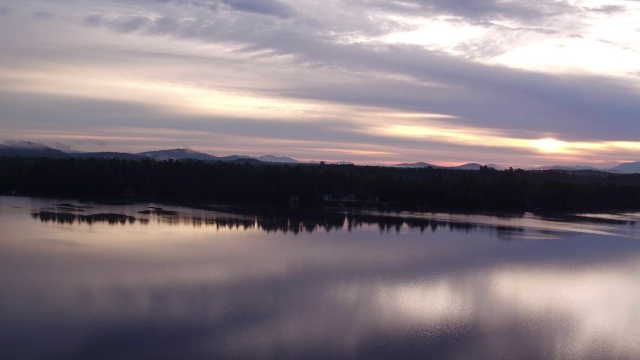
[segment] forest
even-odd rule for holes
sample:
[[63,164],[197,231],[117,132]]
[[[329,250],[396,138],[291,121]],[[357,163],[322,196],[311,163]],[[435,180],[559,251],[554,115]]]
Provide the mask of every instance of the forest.
[[33,196],[123,200],[163,201],[249,205],[287,206],[293,201],[299,207],[338,206],[368,206],[429,211],[610,211],[640,209],[640,174],[614,174],[594,171],[572,172],[554,171],[496,170],[485,167],[479,170],[459,170],[428,168],[399,168],[376,166],[309,164],[271,164],[240,161],[235,162],[175,161],[82,158],[0,157],[0,193]]

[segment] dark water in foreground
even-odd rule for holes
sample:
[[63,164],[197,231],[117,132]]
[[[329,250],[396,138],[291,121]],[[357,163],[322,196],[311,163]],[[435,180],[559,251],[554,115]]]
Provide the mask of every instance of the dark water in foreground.
[[350,358],[519,359],[640,359],[640,224],[640,214],[590,214],[558,218],[542,218],[529,214],[517,217],[410,213],[338,212],[261,216],[148,204],[110,205],[0,196],[0,359],[209,359],[213,358],[302,359]]

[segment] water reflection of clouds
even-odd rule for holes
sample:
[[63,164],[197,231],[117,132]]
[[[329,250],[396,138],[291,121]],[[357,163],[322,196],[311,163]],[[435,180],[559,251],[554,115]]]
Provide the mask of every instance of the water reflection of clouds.
[[[157,327],[154,331],[138,335],[143,344],[150,346],[175,326],[191,333],[190,345],[229,357],[270,357],[279,354],[289,358],[305,356],[324,347],[322,354],[329,357],[348,354],[355,358],[378,358],[365,356],[374,342],[393,340],[398,355],[412,355],[416,351],[438,352],[445,342],[454,347],[446,354],[483,359],[498,358],[591,359],[636,358],[640,355],[638,306],[640,302],[640,286],[636,280],[639,274],[610,269],[599,275],[589,270],[525,268],[494,268],[483,271],[408,282],[357,278],[351,281],[321,274],[296,277],[295,272],[288,274],[286,283],[271,277],[249,282],[238,281],[224,285],[186,284],[169,287],[114,287],[106,289],[107,294],[95,293],[84,297],[102,300],[103,316],[134,319],[139,323]],[[117,341],[119,328],[96,330],[89,338]],[[182,346],[181,339],[173,339],[175,346]]]
[[556,313],[571,318],[571,330],[557,334],[558,344],[556,358],[599,358],[597,354],[604,352],[602,357],[615,358],[640,358],[640,344],[637,340],[640,336],[640,313],[637,309],[640,304],[640,284],[637,280],[640,276],[640,258],[635,258],[625,264],[618,264],[615,268],[595,269],[550,269],[538,268],[497,269],[490,276],[494,298],[498,301],[534,315],[552,315]]
[[[0,300],[0,313],[6,321],[0,324],[0,333],[34,339],[22,324],[32,324],[53,333],[50,345],[40,347],[46,356],[69,358],[125,357],[134,353],[142,357],[243,358],[422,358],[427,354],[434,358],[604,359],[640,357],[640,282],[639,249],[635,239],[576,232],[561,242],[528,241],[508,243],[496,241],[496,237],[511,238],[552,237],[562,233],[554,223],[549,231],[540,226],[544,219],[524,219],[537,225],[533,229],[514,225],[523,218],[496,218],[492,225],[490,216],[456,215],[426,218],[341,213],[315,223],[305,223],[305,218],[262,220],[256,215],[170,208],[174,213],[138,214],[145,208],[93,207],[78,214],[121,212],[151,219],[147,225],[137,222],[114,226],[85,226],[75,221],[67,233],[36,232],[48,226],[21,227],[21,233],[66,241],[71,239],[96,245],[80,249],[59,246],[55,253],[29,245],[34,241],[26,235],[14,242],[5,240],[5,251],[0,252],[0,284],[8,290]],[[189,219],[212,218],[226,225],[180,226],[157,221],[164,216],[179,216]],[[295,238],[277,228],[323,223],[335,224],[334,231],[302,231]],[[630,224],[593,222],[611,232],[624,233]],[[234,224],[244,224],[257,231],[243,231]],[[13,223],[5,219],[3,224],[9,231]],[[27,255],[16,250],[31,246]]]
[[[337,311],[343,317],[348,312],[349,326],[324,330],[344,336],[347,353],[367,341],[367,337],[379,329],[393,333],[400,329],[412,329],[423,332],[425,338],[434,337],[431,341],[437,342],[437,333],[450,332],[462,342],[479,340],[466,338],[478,330],[485,336],[476,346],[482,351],[473,358],[495,358],[509,346],[506,342],[514,332],[526,335],[527,340],[519,339],[520,350],[512,349],[509,358],[581,359],[640,358],[640,319],[637,308],[640,303],[640,285],[636,280],[640,272],[629,273],[613,268],[599,274],[589,270],[526,268],[492,269],[474,274],[467,274],[466,278],[446,277],[419,282],[386,284],[382,282],[366,283],[337,282],[329,290],[317,295],[320,299],[328,294],[334,297],[332,304],[340,304],[351,311]],[[281,317],[279,322],[265,331],[263,324],[259,332],[268,334],[274,343],[301,325],[283,323]],[[306,323],[326,327],[322,305],[306,316]],[[295,340],[313,344],[315,333],[303,330]],[[252,343],[242,344],[253,351],[259,351]],[[289,318],[300,320],[296,315]],[[361,336],[354,339],[354,333]]]
[[[640,344],[636,341],[640,336],[640,318],[636,309],[640,301],[640,286],[637,280],[639,272],[631,273],[609,270],[603,273],[562,269],[526,268],[493,269],[470,277],[466,282],[458,279],[443,279],[431,283],[383,286],[379,290],[379,306],[384,310],[402,315],[400,322],[419,322],[430,327],[457,322],[483,328],[485,332],[514,320],[520,320],[534,336],[537,331],[552,339],[553,346],[540,354],[546,359],[636,358],[640,357]],[[558,328],[547,325],[556,324]]]

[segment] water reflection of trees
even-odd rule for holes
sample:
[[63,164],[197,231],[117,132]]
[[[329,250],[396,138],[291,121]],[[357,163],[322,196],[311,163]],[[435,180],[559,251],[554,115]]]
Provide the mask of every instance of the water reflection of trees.
[[[91,225],[101,223],[112,225],[128,225],[139,224],[146,225],[153,223],[172,226],[213,227],[217,229],[250,230],[299,234],[320,231],[328,232],[342,230],[352,231],[361,228],[375,226],[382,232],[400,232],[404,229],[418,230],[422,233],[429,231],[445,230],[468,233],[479,230],[495,231],[498,237],[507,240],[521,239],[526,233],[523,227],[468,222],[457,220],[446,220],[429,217],[406,216],[396,213],[372,213],[341,211],[298,211],[292,212],[269,209],[265,210],[248,210],[234,209],[238,212],[221,212],[209,210],[186,212],[153,207],[132,214],[118,213],[104,213],[86,214],[87,208],[73,208],[69,206],[60,206],[56,208],[46,208],[32,213],[32,217],[45,223],[49,222],[68,225],[79,224]],[[617,225],[633,225],[633,223],[606,219],[595,219],[595,222],[606,222]],[[572,222],[579,220],[587,221],[582,217],[570,216],[566,220]],[[555,216],[554,221],[563,221]],[[522,215],[510,215],[517,217]]]
[[31,214],[34,219],[38,219],[43,222],[46,223],[52,222],[53,223],[73,225],[74,224],[84,224],[91,225],[95,223],[107,223],[111,225],[120,225],[133,224],[137,222],[144,224],[148,222],[148,219],[140,219],[129,215],[112,213],[80,214],[69,213],[65,212],[39,211]]
[[245,230],[260,230],[268,233],[273,232],[291,233],[296,234],[320,231],[331,232],[345,229],[349,231],[371,226],[377,226],[380,232],[399,232],[404,228],[419,229],[420,232],[429,231],[434,232],[439,229],[445,229],[468,232],[484,226],[477,224],[430,219],[404,218],[391,215],[376,215],[326,211],[273,215],[242,213],[235,214],[231,213],[191,214],[157,208],[137,212],[134,216],[121,213],[103,213],[89,214],[66,211],[62,209],[53,210],[48,209],[32,212],[32,217],[45,223],[56,223],[66,225],[82,224],[91,225],[101,223],[112,225],[128,225],[139,224],[146,225],[153,223],[172,226],[213,227],[220,229]]

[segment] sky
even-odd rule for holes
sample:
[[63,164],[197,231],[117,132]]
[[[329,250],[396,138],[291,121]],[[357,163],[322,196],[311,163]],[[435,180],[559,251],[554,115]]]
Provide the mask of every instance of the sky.
[[605,168],[640,158],[640,1],[460,0],[3,0],[0,4],[0,142],[33,141],[63,149],[136,152],[186,147],[216,155],[287,155],[301,160],[348,161],[360,164],[392,164],[421,161],[444,166],[474,162],[519,167],[542,165],[588,165]]

